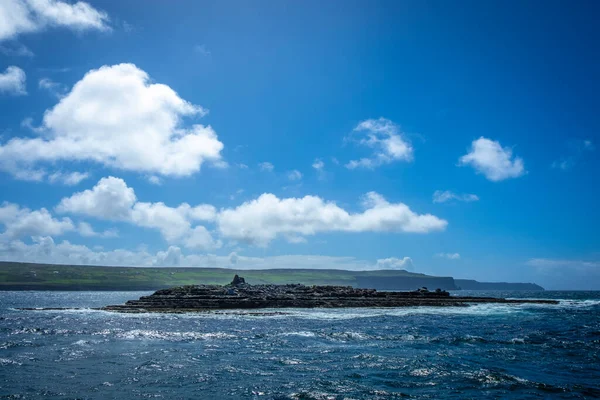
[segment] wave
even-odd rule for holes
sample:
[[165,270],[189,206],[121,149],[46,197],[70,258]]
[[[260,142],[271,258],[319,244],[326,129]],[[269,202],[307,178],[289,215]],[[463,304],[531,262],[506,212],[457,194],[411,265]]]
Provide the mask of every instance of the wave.
[[233,339],[238,336],[223,332],[204,333],[198,332],[173,332],[154,330],[146,330],[136,329],[127,331],[117,332],[115,336],[124,339],[148,339],[174,341],[189,341],[200,340],[223,339]]

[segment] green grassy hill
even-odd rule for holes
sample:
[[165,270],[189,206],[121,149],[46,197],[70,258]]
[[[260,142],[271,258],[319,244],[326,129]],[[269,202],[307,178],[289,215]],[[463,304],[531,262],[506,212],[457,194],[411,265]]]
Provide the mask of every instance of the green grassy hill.
[[342,285],[358,287],[394,290],[412,290],[422,286],[432,289],[438,288],[452,290],[457,288],[452,277],[437,277],[397,270],[359,271],[300,269],[240,270],[217,268],[153,268],[86,266],[0,262],[0,290],[151,290],[174,286],[197,284],[228,284],[236,273],[242,276],[251,284],[271,283],[275,284],[298,283],[309,285]]

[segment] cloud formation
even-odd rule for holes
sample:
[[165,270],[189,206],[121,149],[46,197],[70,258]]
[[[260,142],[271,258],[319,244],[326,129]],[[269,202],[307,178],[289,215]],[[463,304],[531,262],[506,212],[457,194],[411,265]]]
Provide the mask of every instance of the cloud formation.
[[57,212],[93,217],[101,220],[122,221],[141,227],[158,230],[168,243],[180,243],[189,248],[208,250],[220,247],[221,242],[213,240],[212,236],[203,225],[193,225],[198,221],[210,222],[216,219],[217,211],[212,205],[203,204],[193,207],[186,203],[182,203],[177,207],[170,207],[161,202],[151,203],[138,201],[133,189],[127,186],[123,179],[112,177],[103,178],[91,189],[76,193],[69,197],[63,198],[56,208]]
[[293,170],[288,172],[287,176],[290,181],[294,181],[301,180],[303,175],[302,174],[300,171],[296,170]]
[[413,260],[409,257],[400,258],[390,257],[392,258],[378,259],[374,269],[389,270],[405,270],[410,271],[414,270]]
[[19,95],[27,95],[26,86],[26,75],[24,71],[18,67],[14,66],[8,66],[4,73],[0,73],[0,94]]
[[271,172],[274,170],[274,166],[272,163],[268,162],[262,162],[258,164],[260,170],[262,171]]
[[418,214],[402,203],[389,203],[380,195],[371,191],[364,196],[363,203],[365,210],[361,213],[350,213],[332,202],[328,202],[316,196],[306,196],[302,198],[289,198],[281,199],[270,193],[263,194],[254,200],[246,202],[235,208],[221,210],[217,218],[218,231],[224,237],[261,246],[265,246],[277,237],[282,236],[293,242],[299,237],[315,235],[320,232],[398,232],[425,233],[444,230],[447,225],[446,221],[430,214]]
[[53,173],[48,176],[48,181],[51,183],[60,183],[69,186],[73,186],[78,184],[89,177],[89,173],[73,172],[65,173],[58,171]]
[[222,239],[228,239],[265,247],[273,240],[280,236],[293,243],[305,242],[305,237],[322,232],[392,232],[425,233],[444,230],[448,222],[430,214],[418,214],[402,203],[390,203],[377,193],[369,192],[363,198],[364,212],[351,213],[332,203],[315,196],[306,196],[302,198],[280,198],[270,193],[266,193],[237,207],[218,210],[210,204],[202,204],[195,206],[183,203],[176,207],[170,207],[161,202],[153,203],[138,201],[134,191],[121,178],[107,177],[102,179],[92,188],[62,199],[56,208],[56,212],[93,217],[104,220],[123,221],[139,226],[158,230],[169,243],[180,243],[184,246],[209,249],[219,247],[222,242],[213,240],[209,231],[197,222],[213,223]]
[[98,10],[85,2],[72,3],[56,0],[1,0],[0,5],[0,41],[17,38],[21,34],[36,32],[55,27],[67,28],[78,32],[89,30],[110,31],[108,14]]
[[288,255],[264,257],[251,257],[240,255],[234,252],[221,256],[210,254],[185,254],[179,246],[169,246],[167,250],[157,252],[153,254],[143,250],[133,251],[122,249],[118,249],[107,251],[93,250],[86,246],[74,244],[68,241],[57,243],[49,236],[34,236],[29,244],[22,241],[0,242],[0,257],[6,261],[38,262],[64,264],[87,265],[135,266],[194,267],[252,269],[297,268],[302,269],[339,269],[361,271],[378,269],[382,266],[388,266],[387,260],[410,260],[410,258],[398,259],[394,258],[379,260],[375,263],[353,257],[338,257],[314,255]]
[[31,210],[27,208],[21,208],[18,204],[4,203],[0,206],[0,224],[4,225],[4,232],[0,233],[0,238],[5,239],[13,239],[28,236],[48,235],[55,236],[60,236],[67,232],[74,231],[75,227],[70,218],[55,219],[46,208],[42,208],[39,210]]
[[482,173],[489,181],[501,181],[506,179],[520,177],[526,173],[522,158],[518,157],[513,157],[512,149],[507,147],[503,148],[498,141],[495,141],[482,137],[472,142],[470,152],[459,159],[459,166],[465,166],[469,165],[475,169],[477,173]]
[[436,257],[441,258],[445,258],[451,260],[456,260],[460,259],[460,254],[458,253],[438,253],[437,252]]
[[469,202],[478,201],[479,197],[474,194],[457,194],[447,190],[443,191],[438,190],[433,193],[433,203],[442,203],[454,200],[458,201]]
[[356,160],[352,160],[346,164],[346,168],[351,169],[362,168],[369,169],[373,169],[384,164],[388,164],[397,161],[412,161],[414,157],[414,153],[412,145],[403,136],[398,126],[388,119],[382,118],[377,119],[369,119],[361,122],[355,127],[350,139],[360,145],[372,149],[372,156]]
[[38,85],[39,88],[47,91],[55,97],[61,99],[67,91],[67,88],[63,84],[56,82],[49,78],[43,78],[39,80]]
[[171,176],[187,176],[198,172],[205,161],[222,166],[221,153],[223,146],[212,127],[195,124],[189,127],[182,127],[183,117],[203,116],[207,111],[182,99],[168,86],[151,82],[149,75],[131,63],[103,67],[88,72],[57,105],[45,112],[42,125],[36,131],[43,134],[38,138],[13,138],[0,147],[0,168],[18,177],[26,172],[37,171],[43,178],[45,170],[36,166],[61,161],[86,161],[124,170]]
[[108,230],[104,232],[95,232],[89,223],[81,221],[76,226],[70,218],[64,218],[60,219],[53,217],[49,211],[45,208],[34,210],[11,203],[6,202],[0,205],[0,225],[4,226],[4,231],[0,233],[0,242],[4,242],[14,240],[19,238],[35,236],[60,236],[70,232],[74,232],[86,237],[115,237],[118,232],[114,229]]

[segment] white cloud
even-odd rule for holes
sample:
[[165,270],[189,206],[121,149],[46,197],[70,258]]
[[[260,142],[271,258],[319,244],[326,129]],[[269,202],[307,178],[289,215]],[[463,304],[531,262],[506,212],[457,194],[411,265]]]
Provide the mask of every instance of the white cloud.
[[102,232],[96,232],[90,224],[86,222],[80,222],[77,226],[77,230],[81,236],[86,237],[96,237],[107,238],[118,237],[118,231],[115,229],[109,229]]
[[[398,261],[396,263],[379,260],[375,263],[351,257],[337,257],[317,255],[288,255],[265,257],[247,257],[233,252],[228,255],[222,256],[210,254],[193,254],[185,255],[179,246],[171,246],[165,251],[160,251],[155,254],[151,254],[145,249],[134,251],[119,249],[107,251],[103,251],[99,248],[94,250],[82,245],[77,245],[66,241],[56,244],[52,237],[46,236],[35,236],[32,244],[27,244],[21,241],[0,242],[0,259],[8,261],[33,262],[81,265],[138,266],[166,266],[223,268],[250,269],[272,269],[276,268],[297,269],[339,269],[361,271],[378,269],[382,266],[387,267],[391,265],[403,269],[412,263],[408,257],[401,259],[385,259]],[[404,266],[400,266],[404,260]]]
[[289,180],[291,181],[295,181],[303,179],[302,178],[302,174],[300,171],[296,170],[291,170],[293,171],[289,171],[287,175]]
[[390,204],[379,194],[371,192],[364,197],[365,212],[352,214],[332,203],[315,196],[306,196],[302,198],[294,198],[280,199],[274,195],[267,193],[252,201],[246,202],[236,208],[220,210],[217,220],[218,228],[223,237],[264,246],[280,235],[286,237],[310,236],[320,232],[342,231],[347,232],[402,232],[423,233],[444,230],[448,222],[430,214],[419,215],[411,211],[409,207],[402,203]]
[[319,181],[320,180],[325,180],[327,175],[326,171],[325,170],[325,164],[321,159],[317,158],[313,161],[312,167],[316,170]]
[[375,266],[375,269],[390,270],[405,270],[410,271],[414,270],[413,260],[409,257],[405,257],[401,259],[392,257],[393,258],[378,259]]
[[317,158],[314,162],[313,161],[312,167],[318,171],[322,171],[323,170],[325,165],[323,161],[322,160]]
[[474,194],[457,194],[450,191],[444,191],[436,190],[433,195],[433,203],[441,203],[453,200],[467,202],[479,201],[479,197]]
[[197,221],[216,224],[217,231],[223,238],[265,246],[271,241],[280,236],[293,243],[305,242],[305,237],[322,232],[396,232],[425,233],[444,230],[448,222],[430,214],[418,214],[402,203],[390,203],[377,193],[369,192],[363,198],[364,212],[350,213],[335,204],[314,196],[278,199],[275,195],[267,193],[254,200],[246,202],[235,208],[217,210],[213,205],[201,204],[193,207],[185,202],[173,208],[161,202],[153,203],[139,202],[133,190],[120,178],[108,177],[102,179],[92,188],[62,199],[56,208],[57,212],[89,216],[106,220],[124,221],[139,226],[158,230],[169,243],[201,248],[219,248],[222,242],[213,239],[204,226],[196,225]]
[[156,203],[138,202],[133,207],[130,219],[135,225],[144,227],[158,229],[166,240],[170,242],[174,242],[187,235],[191,229],[191,225],[182,206],[175,208],[169,207],[161,202]]
[[170,246],[166,252],[161,251],[157,253],[156,258],[152,263],[153,265],[168,266],[177,266],[181,265],[182,259],[184,259],[180,248],[176,246]]
[[268,162],[262,162],[258,164],[258,165],[261,171],[264,171],[271,172],[274,170],[274,166],[272,163]]
[[157,258],[143,251],[131,251],[119,249],[110,251],[96,251],[92,250],[86,246],[73,244],[68,241],[63,241],[57,245],[51,236],[33,236],[33,244],[27,244],[21,241],[13,241],[6,243],[0,242],[0,256],[4,260],[10,261],[33,262],[65,264],[88,265],[127,266],[151,266]]
[[14,66],[8,66],[4,73],[0,73],[0,93],[10,94],[15,95],[27,95],[26,86],[26,75],[24,71],[18,67]]
[[39,88],[47,91],[51,94],[59,99],[63,97],[67,90],[67,89],[63,84],[56,82],[49,78],[43,78],[39,80],[38,85]]
[[0,233],[0,239],[14,239],[27,236],[46,235],[58,236],[70,231],[74,231],[75,227],[72,221],[68,218],[56,219],[44,208],[33,211],[27,208],[21,208],[19,205],[5,202],[0,207],[0,223],[5,227],[4,232]]
[[198,225],[192,230],[191,234],[186,237],[183,242],[185,247],[189,248],[198,249],[213,249],[220,248],[222,245],[220,241],[215,241],[209,231],[203,226]]
[[435,256],[439,258],[445,258],[451,260],[456,260],[460,259],[460,254],[458,253],[437,253]]
[[77,31],[92,30],[107,31],[111,29],[108,25],[109,19],[107,14],[94,8],[85,2],[78,2],[73,4],[56,0],[1,0],[0,5],[0,41],[16,37],[22,34],[41,31],[51,27],[64,27]]
[[50,183],[61,183],[68,186],[73,186],[78,184],[89,177],[89,174],[87,173],[76,172],[64,173],[58,171],[47,176]]
[[[197,206],[188,208],[186,206],[186,212],[190,219],[200,221],[206,221],[208,222],[215,221],[217,216],[217,211],[215,207],[211,205],[207,204],[202,204]],[[240,189],[236,193],[241,193],[244,191]]]
[[113,220],[126,220],[130,218],[131,210],[137,199],[133,189],[129,188],[123,179],[118,178],[112,177],[102,178],[92,189],[73,194],[71,197],[63,198],[57,207],[57,211],[61,213],[67,213],[91,216],[102,219]]
[[45,112],[42,125],[43,135],[38,138],[13,138],[0,147],[0,168],[15,175],[22,170],[32,170],[36,164],[60,161],[89,161],[125,170],[173,176],[187,176],[199,171],[202,164],[208,162],[220,165],[223,146],[211,126],[195,125],[185,129],[181,125],[183,117],[202,116],[207,111],[182,99],[168,86],[151,82],[147,74],[132,64],[120,64],[89,71],[55,107]]
[[482,137],[472,142],[470,152],[459,159],[459,166],[471,165],[478,173],[483,174],[488,180],[497,181],[519,177],[526,173],[522,158],[518,157],[513,158],[512,149],[507,147],[503,148],[498,141],[495,141]]
[[155,175],[152,175],[147,178],[149,183],[156,185],[161,185],[162,183],[162,182],[161,178]]
[[412,145],[404,138],[398,126],[388,119],[382,118],[377,119],[370,119],[360,122],[354,130],[351,140],[356,140],[358,144],[371,148],[373,152],[371,157],[352,160],[346,164],[347,169],[363,168],[370,169],[397,161],[405,161],[410,162],[414,159]]
[[102,178],[92,189],[76,193],[67,198],[63,198],[56,208],[57,212],[89,216],[104,220],[123,221],[142,227],[158,230],[169,243],[182,243],[187,247],[210,249],[220,247],[220,242],[206,238],[210,235],[203,226],[192,226],[194,221],[215,221],[217,210],[211,205],[203,204],[193,207],[184,202],[176,208],[170,207],[161,202],[154,203],[138,202],[134,190],[128,186],[123,179],[112,177]]

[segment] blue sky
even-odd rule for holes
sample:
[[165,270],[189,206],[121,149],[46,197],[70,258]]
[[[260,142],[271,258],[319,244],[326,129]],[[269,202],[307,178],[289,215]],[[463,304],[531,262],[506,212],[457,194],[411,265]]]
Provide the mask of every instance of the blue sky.
[[600,288],[599,179],[599,107],[598,6],[592,2],[420,2],[203,2],[152,3],[101,1],[79,2],[4,0],[0,1],[0,202],[0,259],[111,265],[212,266],[244,268],[296,267],[365,269],[390,268],[491,281],[532,281],[550,288]]

